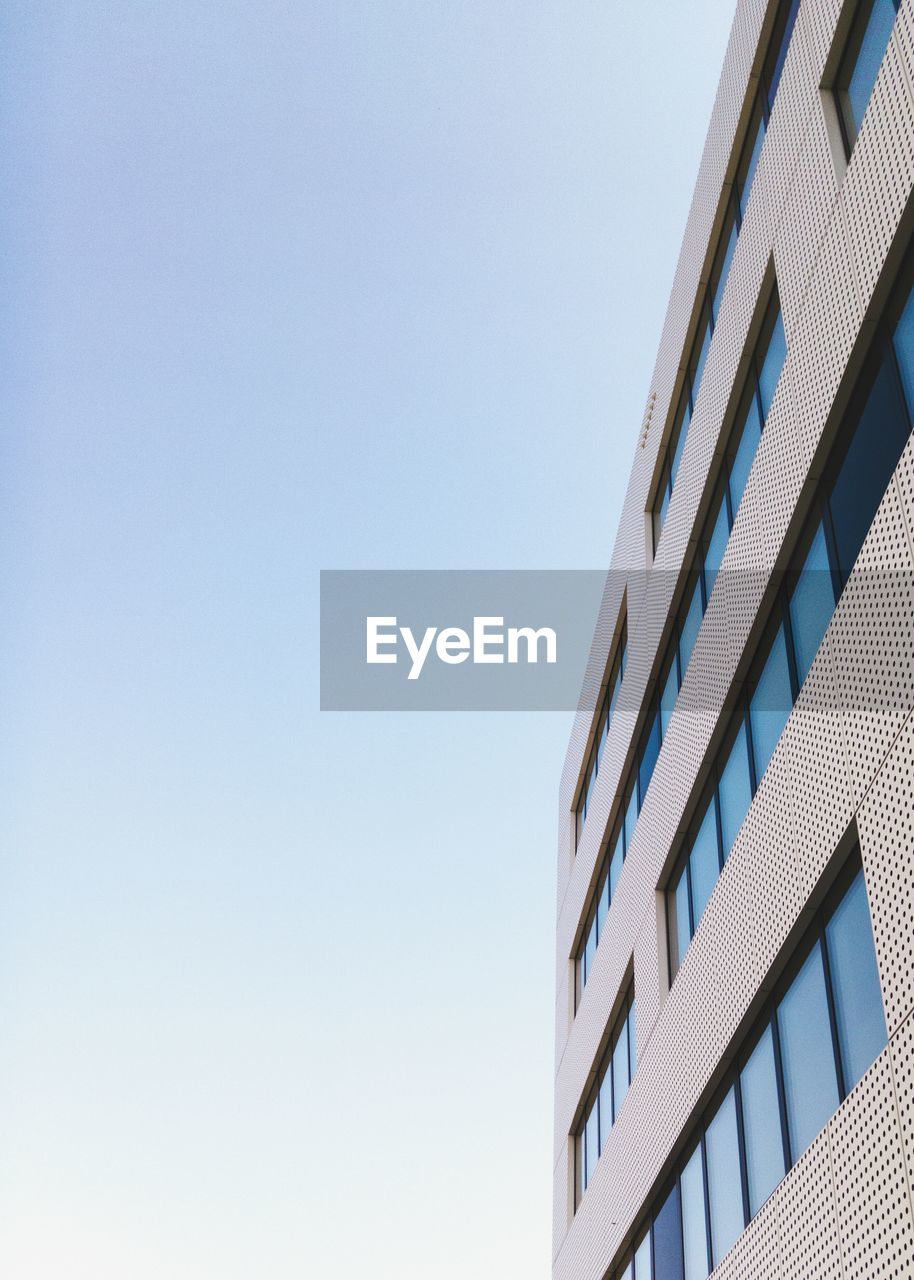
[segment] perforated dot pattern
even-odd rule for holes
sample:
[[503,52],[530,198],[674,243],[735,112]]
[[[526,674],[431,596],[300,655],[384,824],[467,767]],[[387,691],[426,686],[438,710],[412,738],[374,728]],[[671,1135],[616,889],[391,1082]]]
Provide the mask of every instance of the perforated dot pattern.
[[864,304],[868,303],[894,237],[914,179],[914,135],[910,127],[912,107],[911,93],[902,55],[898,27],[911,30],[908,11],[899,16],[852,153],[844,185],[844,194],[851,245]]
[[781,1252],[783,1280],[837,1280],[842,1276],[841,1257],[832,1171],[832,1164],[827,1132],[823,1132],[800,1159],[776,1193]]
[[883,499],[838,606],[829,632],[832,637],[838,692],[847,736],[852,780],[856,798],[860,800],[914,704],[914,572],[900,499],[893,479]]
[[872,1276],[893,1277],[902,1280],[914,1275],[914,1229],[888,1050],[885,1051],[857,1086],[829,1125],[844,1274],[847,1280],[870,1280]]
[[878,776],[859,809],[857,823],[869,895],[875,942],[889,1034],[914,1010],[914,786],[914,721],[910,718],[900,734]]

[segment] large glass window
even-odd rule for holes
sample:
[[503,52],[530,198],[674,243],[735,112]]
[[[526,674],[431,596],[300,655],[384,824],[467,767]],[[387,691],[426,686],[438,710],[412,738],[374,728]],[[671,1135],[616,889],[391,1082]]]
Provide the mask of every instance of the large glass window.
[[856,1084],[884,1046],[887,1034],[876,957],[872,946],[868,945],[871,925],[864,879],[860,872],[826,928],[827,945],[845,1088],[850,1089]]
[[617,1276],[630,1280],[633,1267],[651,1267],[658,1280],[706,1280],[787,1172],[821,1130],[848,1092],[887,1044],[872,933],[859,854],[854,851],[823,906],[816,913],[759,1018],[742,1045],[731,1047],[732,1064],[708,1117],[699,1117],[687,1138],[686,1156],[652,1208],[652,1226]]
[[703,1154],[703,1147],[700,1141],[680,1174],[680,1182],[683,1236],[684,1280],[706,1280],[710,1270],[708,1249]]
[[656,1275],[663,1280],[684,1280],[682,1232],[679,1187],[675,1182],[653,1220],[653,1258]]
[[752,789],[748,742],[745,721],[740,726],[721,774],[718,790],[722,841],[722,856],[726,859],[738,833],[752,800]]
[[784,1070],[785,1091],[791,1151],[797,1156],[807,1148],[839,1103],[838,1083],[836,1079],[822,951],[818,940],[781,1004],[777,1015]]
[[809,551],[790,598],[790,618],[798,683],[801,687],[811,666],[835,607],[836,601],[832,571],[829,558],[824,525],[820,520],[816,525]]
[[862,123],[892,31],[899,3],[894,0],[860,0],[840,66],[835,86],[846,149],[849,156]]
[[782,622],[776,630],[769,655],[750,701],[750,716],[756,773],[759,779],[763,776],[785,725],[793,705],[793,689],[790,671],[787,640],[784,626]]
[[636,1250],[634,1258],[633,1273],[634,1280],[653,1280],[653,1272],[651,1254],[651,1245],[650,1234],[647,1234]]
[[587,815],[612,717],[617,705],[625,668],[626,646],[626,632],[623,624],[621,637],[611,660],[606,688],[599,703],[595,719],[594,742],[585,769],[575,813],[576,821],[575,828],[576,840],[579,840]]
[[757,167],[785,62],[799,7],[799,0],[780,0],[771,39],[764,63],[740,162],[738,166],[736,184],[741,212],[745,215],[754,175]]
[[706,812],[695,836],[689,861],[689,871],[692,893],[693,920],[697,922],[703,914],[719,875],[720,869],[719,844],[717,822],[717,796],[712,794]]
[[770,1026],[766,1026],[764,1032],[741,1073],[740,1082],[750,1215],[754,1215],[784,1176],[785,1162],[780,1125],[772,1123],[779,1110],[773,1034]]
[[744,1223],[735,1091],[731,1087],[706,1130],[705,1139],[713,1264],[717,1266],[743,1231]]
[[631,986],[626,994],[611,1033],[609,1048],[597,1074],[597,1082],[585,1109],[584,1118],[575,1143],[576,1167],[576,1201],[578,1202],[590,1183],[598,1160],[616,1118],[622,1106],[634,1073],[634,995]]
[[[771,622],[734,715],[735,746],[729,757],[720,759],[714,772],[720,821],[719,863],[721,867],[772,755],[831,618],[841,587],[848,577],[912,430],[912,418],[906,388],[914,385],[914,292],[906,294],[892,329],[878,336],[825,469],[813,506],[808,533],[797,549],[801,569],[787,574],[775,602]],[[668,899],[671,978],[675,975],[716,882],[708,830],[699,849],[697,840],[686,846],[671,878]],[[778,351],[774,368],[784,360],[777,322],[768,321],[769,338],[760,364],[770,366],[771,352]],[[766,374],[769,389],[777,379]]]

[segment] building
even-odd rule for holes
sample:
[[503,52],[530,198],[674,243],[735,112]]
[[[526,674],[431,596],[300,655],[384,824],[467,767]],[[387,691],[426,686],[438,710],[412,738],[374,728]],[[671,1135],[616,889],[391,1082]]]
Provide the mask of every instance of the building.
[[914,1277],[914,287],[914,0],[739,0],[674,281],[584,687],[561,783],[558,893],[553,1275],[556,1280],[700,1280],[713,1274],[746,1279]]

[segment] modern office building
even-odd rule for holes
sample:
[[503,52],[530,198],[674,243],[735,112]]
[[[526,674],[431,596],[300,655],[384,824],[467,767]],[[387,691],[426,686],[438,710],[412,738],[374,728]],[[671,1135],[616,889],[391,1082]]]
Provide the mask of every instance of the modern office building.
[[655,364],[586,679],[561,783],[558,893],[553,1275],[556,1280],[662,1280],[914,1277],[914,301],[914,0],[739,0]]

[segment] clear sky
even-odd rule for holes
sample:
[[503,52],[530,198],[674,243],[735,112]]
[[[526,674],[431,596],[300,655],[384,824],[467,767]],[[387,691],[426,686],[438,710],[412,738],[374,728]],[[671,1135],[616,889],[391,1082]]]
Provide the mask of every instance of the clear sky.
[[556,798],[570,720],[567,715],[325,715],[318,713],[317,604],[320,568],[594,568],[607,564],[731,17],[732,0],[636,5],[590,0],[219,0],[9,0],[0,19],[3,427],[0,439],[0,1272],[5,1280],[439,1280],[547,1277],[550,1253]]

